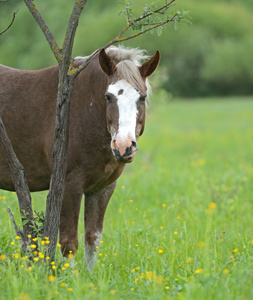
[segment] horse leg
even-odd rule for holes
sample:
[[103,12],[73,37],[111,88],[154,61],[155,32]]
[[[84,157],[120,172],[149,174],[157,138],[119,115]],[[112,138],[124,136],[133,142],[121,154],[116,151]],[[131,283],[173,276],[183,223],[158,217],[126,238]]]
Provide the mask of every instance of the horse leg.
[[102,238],[102,233],[104,216],[106,209],[107,205],[116,186],[116,182],[114,182],[104,189],[93,193],[85,194],[85,253],[87,265],[88,269],[92,269],[96,259],[96,255],[99,249],[100,242]]
[[71,181],[66,180],[65,183],[64,192],[63,203],[61,211],[60,226],[60,237],[61,251],[63,256],[67,257],[71,254],[75,254],[75,253],[78,248],[78,224],[80,208],[83,192],[82,188],[78,188],[76,184]]

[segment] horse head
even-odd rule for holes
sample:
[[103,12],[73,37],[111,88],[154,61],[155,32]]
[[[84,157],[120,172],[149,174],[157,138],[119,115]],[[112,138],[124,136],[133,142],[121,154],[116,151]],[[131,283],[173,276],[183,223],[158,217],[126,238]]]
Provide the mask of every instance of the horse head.
[[155,55],[142,65],[138,65],[130,60],[122,60],[117,63],[116,64],[103,48],[99,55],[99,61],[102,71],[107,75],[108,81],[108,85],[105,93],[106,109],[107,127],[111,135],[111,147],[114,157],[121,162],[128,163],[133,161],[137,147],[137,139],[144,132],[145,118],[145,110],[147,94],[147,77],[153,73],[159,64],[160,56],[159,51],[156,51]]

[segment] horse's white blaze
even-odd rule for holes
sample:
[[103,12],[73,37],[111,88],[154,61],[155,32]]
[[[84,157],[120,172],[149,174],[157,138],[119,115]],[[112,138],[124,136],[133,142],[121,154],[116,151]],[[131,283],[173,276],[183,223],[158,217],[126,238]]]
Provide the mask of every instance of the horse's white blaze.
[[112,94],[117,98],[118,109],[119,113],[119,121],[118,132],[111,137],[114,139],[117,137],[123,141],[129,138],[133,138],[135,140],[136,119],[138,111],[137,110],[137,105],[136,103],[140,96],[140,95],[136,89],[132,87],[129,83],[124,80],[121,80],[111,85],[110,84],[107,91]]

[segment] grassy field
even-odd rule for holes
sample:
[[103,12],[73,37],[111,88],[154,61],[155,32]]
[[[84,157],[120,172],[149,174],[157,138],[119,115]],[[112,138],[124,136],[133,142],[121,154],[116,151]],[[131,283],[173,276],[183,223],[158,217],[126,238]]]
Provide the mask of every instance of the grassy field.
[[[230,99],[210,99],[203,101],[173,101],[168,104],[156,103],[155,98],[150,106],[147,118],[145,134],[139,139],[139,150],[133,163],[128,166],[118,182],[117,188],[111,200],[106,213],[103,240],[96,265],[92,274],[83,269],[84,248],[80,246],[74,267],[70,268],[67,262],[62,260],[59,250],[54,264],[47,268],[41,258],[28,265],[22,254],[6,209],[9,205],[18,218],[18,211],[16,194],[0,191],[0,299],[36,299],[216,299],[253,299],[253,183],[253,98],[232,98]],[[46,193],[33,194],[35,210],[44,209]],[[83,245],[83,212],[80,220],[79,239]]]

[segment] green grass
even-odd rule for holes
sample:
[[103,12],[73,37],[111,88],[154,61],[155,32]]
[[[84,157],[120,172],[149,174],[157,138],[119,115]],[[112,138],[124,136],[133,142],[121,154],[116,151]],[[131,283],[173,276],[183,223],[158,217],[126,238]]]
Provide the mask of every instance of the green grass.
[[[92,274],[83,269],[83,258],[84,250],[82,245],[78,251],[74,268],[67,267],[63,271],[64,265],[58,248],[54,270],[43,265],[43,259],[28,266],[26,260],[22,260],[19,245],[6,210],[9,205],[18,219],[18,210],[16,194],[0,191],[0,251],[7,259],[0,261],[0,299],[171,299],[253,299],[252,279],[253,271],[253,154],[253,98],[231,98],[229,99],[210,99],[203,101],[174,101],[167,104],[158,103],[155,98],[149,108],[145,132],[139,141],[139,150],[133,163],[128,166],[118,182],[117,188],[109,204],[105,218],[103,240],[96,265]],[[39,210],[44,209],[46,193],[33,194],[35,209]],[[83,244],[83,222],[81,213],[79,233],[80,246]],[[48,279],[50,275],[54,275],[52,283]]]

